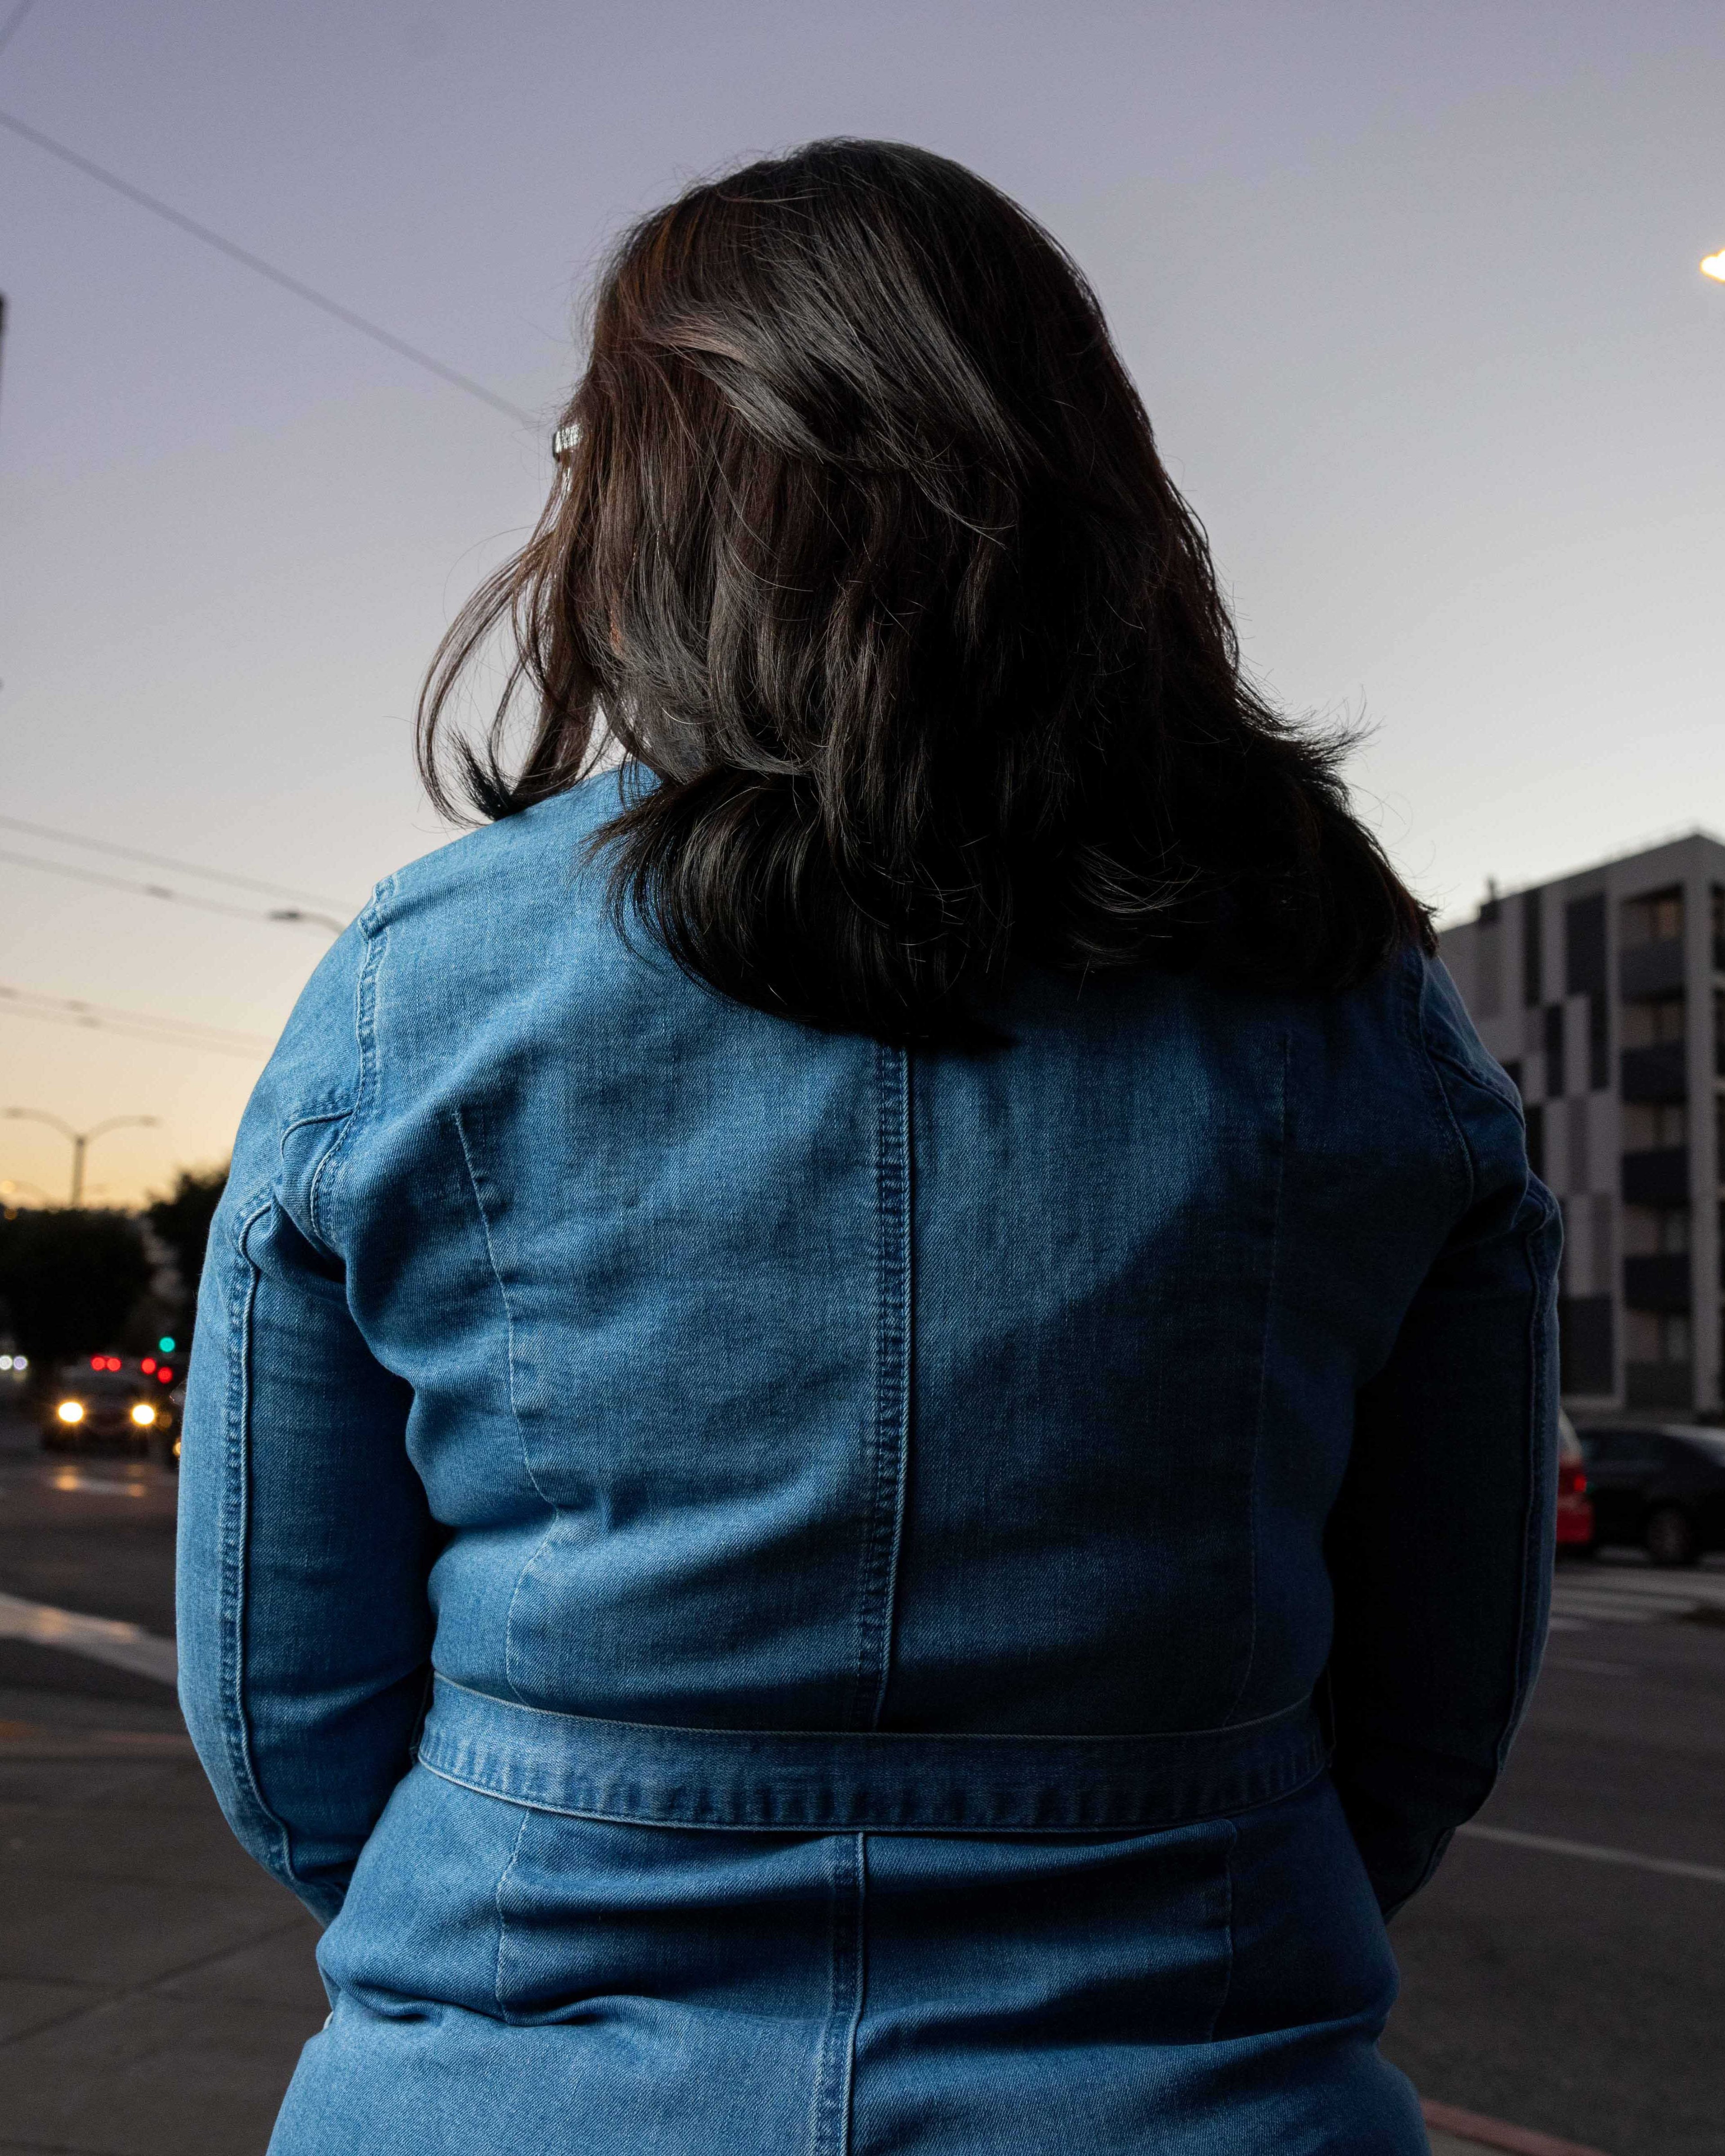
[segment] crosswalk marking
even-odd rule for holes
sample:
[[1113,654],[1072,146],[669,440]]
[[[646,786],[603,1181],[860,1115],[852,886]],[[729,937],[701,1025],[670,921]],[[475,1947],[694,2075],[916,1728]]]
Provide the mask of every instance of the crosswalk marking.
[[172,1685],[177,1678],[175,1644],[132,1623],[95,1617],[0,1593],[0,1636],[70,1652]]
[[1589,1566],[1583,1575],[1561,1571],[1554,1582],[1553,1594],[1553,1630],[1584,1630],[1592,1623],[1647,1624],[1717,1614],[1725,1620],[1725,1574],[1717,1571],[1664,1572],[1648,1568],[1609,1565]]

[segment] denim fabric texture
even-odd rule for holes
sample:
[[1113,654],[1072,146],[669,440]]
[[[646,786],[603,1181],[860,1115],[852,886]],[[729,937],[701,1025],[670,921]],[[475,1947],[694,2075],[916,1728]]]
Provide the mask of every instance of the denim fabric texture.
[[1070,979],[1025,968],[997,1000],[998,1048],[909,1052],[799,1027],[728,1003],[609,923],[585,842],[618,799],[607,774],[390,877],[316,973],[247,1111],[205,1269],[182,1438],[179,1603],[183,1707],[234,1832],[321,1917],[331,2023],[307,2045],[270,2147],[280,2156],[579,2150],[583,2156],[1126,2156],[1424,2150],[1414,2095],[1375,2049],[1396,1981],[1383,1920],[1425,1879],[1497,1775],[1534,1676],[1547,1616],[1554,1487],[1556,1205],[1529,1173],[1516,1091],[1481,1047],[1443,969],[1412,952],[1348,995],[1275,998],[1187,974]]

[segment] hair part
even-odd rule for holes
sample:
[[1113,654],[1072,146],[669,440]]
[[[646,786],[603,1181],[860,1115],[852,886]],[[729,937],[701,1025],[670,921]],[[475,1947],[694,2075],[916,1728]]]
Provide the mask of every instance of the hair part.
[[[421,771],[444,813],[502,818],[576,784],[611,737],[625,757],[624,805],[598,834],[619,920],[646,923],[683,968],[740,1001],[802,1021],[904,1042],[964,1036],[978,998],[1017,957],[1066,970],[1206,966],[1261,985],[1333,990],[1363,978],[1410,940],[1432,947],[1430,921],[1351,809],[1339,767],[1348,740],[1294,726],[1246,680],[1202,530],[1160,463],[1149,422],[1084,276],[1053,239],[1004,195],[957,163],[897,143],[831,140],[693,187],[624,236],[597,287],[588,367],[560,419],[570,449],[533,536],[462,608],[434,658],[418,710]],[[450,734],[453,691],[500,629],[513,657],[488,733],[478,745]],[[511,756],[511,715],[524,691],[536,707],[526,752]]]

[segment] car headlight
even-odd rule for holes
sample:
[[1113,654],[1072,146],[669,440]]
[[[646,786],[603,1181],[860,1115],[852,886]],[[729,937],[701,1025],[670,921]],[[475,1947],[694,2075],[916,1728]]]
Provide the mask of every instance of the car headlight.
[[131,1409],[131,1419],[136,1424],[143,1428],[153,1427],[156,1419],[155,1409],[146,1403],[138,1402]]
[[62,1422],[69,1424],[75,1424],[84,1419],[85,1410],[81,1402],[75,1399],[65,1399],[59,1403],[56,1410],[58,1417]]

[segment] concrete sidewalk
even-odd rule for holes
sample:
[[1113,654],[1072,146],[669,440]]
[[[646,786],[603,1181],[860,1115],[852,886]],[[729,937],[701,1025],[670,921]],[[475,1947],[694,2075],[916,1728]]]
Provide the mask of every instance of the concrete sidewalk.
[[262,2151],[301,2043],[321,2025],[327,2007],[312,1959],[317,1928],[296,1902],[243,1856],[220,1817],[172,1706],[8,1690],[0,1692],[0,2151],[20,2156],[249,2156]]

